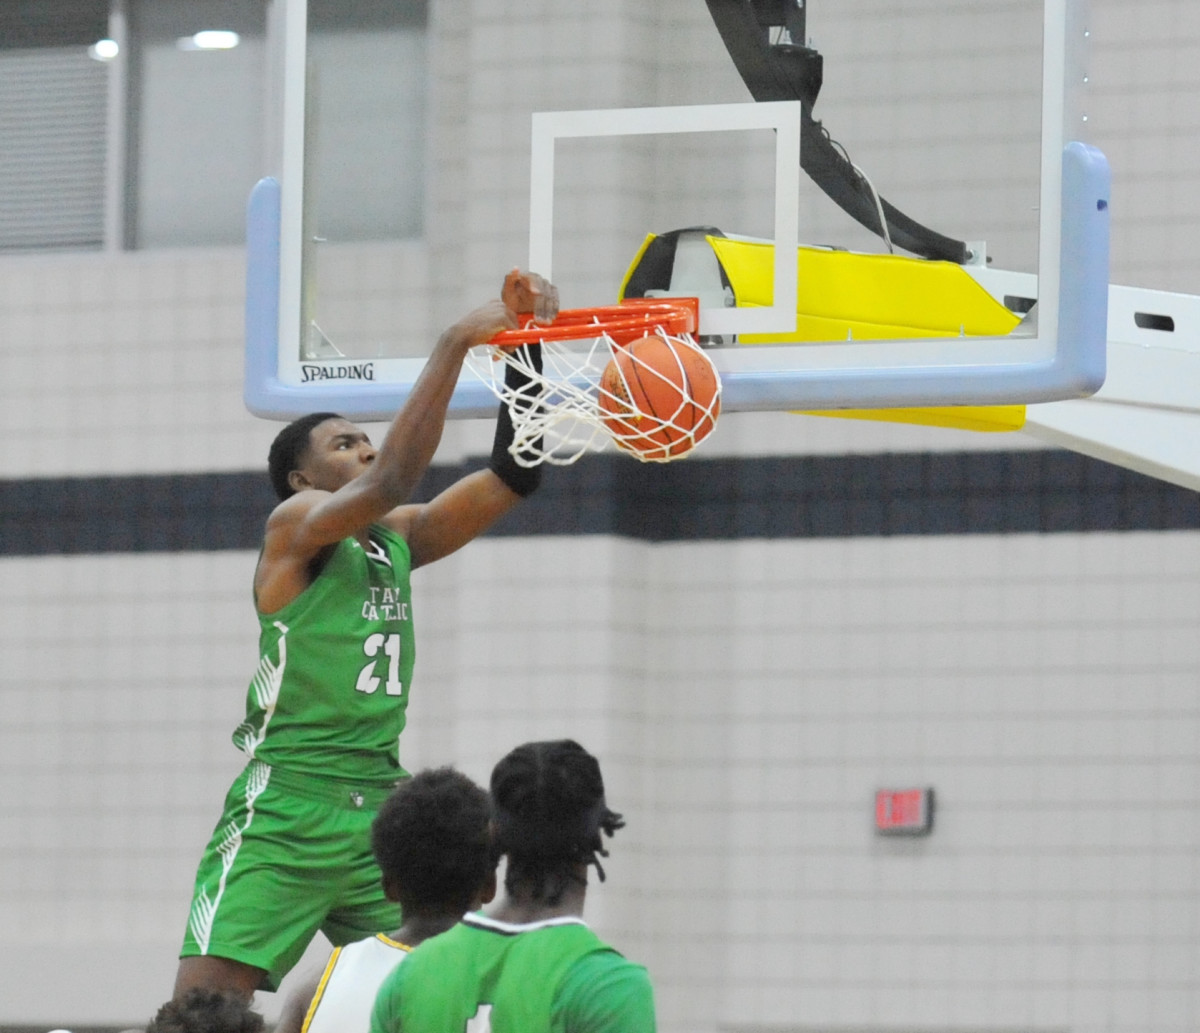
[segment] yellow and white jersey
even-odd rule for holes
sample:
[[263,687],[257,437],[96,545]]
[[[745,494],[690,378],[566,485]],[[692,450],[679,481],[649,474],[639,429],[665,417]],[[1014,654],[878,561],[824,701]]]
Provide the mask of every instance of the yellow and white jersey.
[[335,949],[330,957],[308,1010],[302,1028],[302,1033],[369,1033],[372,1008],[377,991],[385,978],[399,962],[403,961],[412,948],[380,934]]

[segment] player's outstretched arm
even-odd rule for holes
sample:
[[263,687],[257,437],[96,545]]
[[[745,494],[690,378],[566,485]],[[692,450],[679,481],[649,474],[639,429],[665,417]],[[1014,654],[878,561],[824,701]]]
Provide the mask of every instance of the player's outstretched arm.
[[401,410],[397,413],[368,470],[303,512],[300,524],[294,531],[295,547],[317,549],[356,532],[405,503],[426,470],[442,437],[447,409],[468,349],[489,340],[498,331],[515,327],[520,314],[527,314],[538,321],[551,321],[558,312],[557,289],[541,276],[513,269],[503,281],[500,298],[480,306],[443,333]]
[[[396,416],[377,452],[360,429],[344,420],[329,420],[314,429],[312,447],[320,461],[292,474],[297,493],[279,504],[268,519],[262,555],[254,578],[259,610],[269,614],[294,599],[311,580],[311,564],[325,548],[362,531],[373,521],[387,522],[407,538],[409,520],[402,505],[425,472],[441,439],[448,406],[468,349],[491,338],[496,332],[516,326],[519,312],[541,320],[552,319],[557,312],[557,291],[539,275],[512,270],[505,279],[499,298],[476,309],[442,334],[406,402]],[[485,527],[516,500],[512,498],[490,516],[475,514]],[[436,544],[429,553],[451,551],[459,546]],[[460,544],[479,532],[468,529]]]
[[515,315],[498,299],[470,313],[443,334],[404,406],[394,419],[378,452],[360,429],[345,420],[329,419],[313,429],[309,458],[303,469],[291,472],[295,494],[281,502],[269,516],[254,583],[257,606],[261,613],[273,613],[297,597],[311,582],[313,563],[323,551],[346,537],[358,535],[405,500],[426,469],[441,436],[447,408],[463,359],[470,347],[515,324]]
[[515,315],[499,298],[478,308],[443,333],[405,403],[392,422],[380,446],[363,472],[326,495],[303,499],[307,492],[299,493],[300,502],[289,508],[290,499],[279,506],[268,523],[268,537],[275,529],[287,534],[291,551],[315,553],[320,548],[356,533],[406,501],[426,470],[442,436],[447,409],[467,350],[516,323]]
[[[499,409],[492,452],[487,469],[464,477],[426,504],[400,507],[382,520],[408,541],[413,568],[435,561],[457,550],[483,532],[524,498],[532,494],[540,486],[542,465],[524,466],[509,452],[514,439],[513,417],[507,404],[502,402]],[[532,386],[523,374],[510,365],[505,373],[508,387],[517,390],[530,387],[529,396],[515,405],[536,405]],[[530,361],[540,371],[540,345],[529,345]]]
[[522,497],[505,484],[491,469],[470,474],[456,482],[426,504],[402,507],[384,519],[385,525],[392,527],[405,538],[409,546],[412,569],[422,566],[447,556],[478,536],[521,501]]
[[[508,451],[514,440],[514,426],[508,406],[502,402],[498,413],[496,431],[488,469],[464,477],[426,504],[400,507],[382,520],[403,536],[408,543],[414,568],[447,556],[479,535],[540,485],[541,465],[523,466]],[[529,278],[514,269],[506,279],[502,294],[508,307],[540,322],[552,320],[558,311],[557,289],[540,278]],[[516,405],[536,405],[535,388],[514,366],[506,370],[506,385],[518,393],[525,389],[527,396]],[[529,360],[536,370],[541,370],[540,344],[528,345]]]

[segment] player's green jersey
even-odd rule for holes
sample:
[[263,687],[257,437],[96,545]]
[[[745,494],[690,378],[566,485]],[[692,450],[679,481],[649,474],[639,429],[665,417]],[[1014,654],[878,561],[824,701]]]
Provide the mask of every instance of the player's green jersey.
[[450,930],[423,943],[383,981],[372,1014],[371,1033],[653,1033],[655,1026],[653,996],[646,969],[626,960],[600,940],[579,918],[562,918],[524,925],[510,925],[472,914]]
[[260,615],[260,662],[248,690],[246,719],[233,733],[234,744],[251,758],[299,772],[352,781],[390,782],[406,774],[400,766],[398,739],[404,727],[414,658],[409,549],[403,538],[383,527],[372,524],[367,550],[351,537],[338,542],[317,578],[294,600],[273,614]]

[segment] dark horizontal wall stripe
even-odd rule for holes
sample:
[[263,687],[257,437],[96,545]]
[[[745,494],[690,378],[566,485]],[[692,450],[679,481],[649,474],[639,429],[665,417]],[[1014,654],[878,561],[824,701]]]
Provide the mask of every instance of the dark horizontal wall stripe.
[[[590,456],[572,467],[547,469],[541,490],[489,533],[506,536],[614,534],[652,542],[733,539],[1120,531],[1200,528],[1200,494],[1066,451],[974,452],[690,460],[666,465],[642,465],[618,455]],[[18,555],[256,549],[274,500],[264,473],[248,473],[14,480],[0,481],[0,555]],[[427,499],[480,463],[431,468],[416,498]]]
[[594,479],[597,496],[610,508],[608,525],[579,527],[582,532],[607,531],[653,541],[701,539],[780,538],[1070,532],[1200,528],[1200,494],[1068,451],[1021,451],[990,453],[929,453],[715,460],[642,467],[615,456],[607,467],[589,464],[579,474]]
[[0,556],[124,552],[175,552],[257,548],[261,540],[264,521],[275,499],[264,473],[210,473],[0,481]]

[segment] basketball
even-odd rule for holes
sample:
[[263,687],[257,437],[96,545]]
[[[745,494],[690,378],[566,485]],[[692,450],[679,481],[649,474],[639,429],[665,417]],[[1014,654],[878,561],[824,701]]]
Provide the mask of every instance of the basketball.
[[720,411],[720,380],[712,361],[697,345],[682,339],[649,334],[614,350],[614,356],[601,374],[599,400],[603,423],[619,447],[645,461],[665,462],[688,453],[713,430]]

